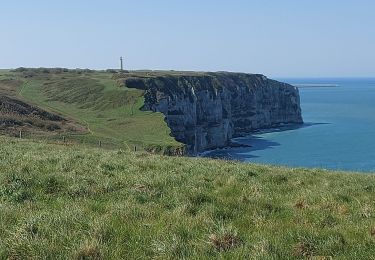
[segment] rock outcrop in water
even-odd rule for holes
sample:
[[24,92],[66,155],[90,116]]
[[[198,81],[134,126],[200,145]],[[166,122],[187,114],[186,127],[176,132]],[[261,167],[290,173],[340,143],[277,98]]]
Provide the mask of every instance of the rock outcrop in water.
[[189,153],[194,154],[207,150],[228,146],[232,138],[250,133],[255,130],[275,127],[285,124],[297,124],[302,123],[299,94],[298,89],[290,85],[271,80],[262,75],[253,74],[218,72],[220,73],[173,73],[164,75],[147,73],[142,76],[136,76],[129,74],[124,80],[125,87],[145,89],[145,100],[144,109],[163,113],[174,137],[179,141],[187,145]]

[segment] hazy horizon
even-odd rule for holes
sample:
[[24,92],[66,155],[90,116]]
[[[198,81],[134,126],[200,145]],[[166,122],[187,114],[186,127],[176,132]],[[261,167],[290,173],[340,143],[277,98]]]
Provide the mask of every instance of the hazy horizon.
[[0,42],[0,68],[35,67],[56,67],[97,69],[118,68],[120,55],[125,57],[125,68],[132,70],[141,69],[166,70],[231,71],[262,74],[274,78],[336,78],[375,77],[375,18],[372,13],[375,8],[375,2],[367,0],[360,1],[342,0],[304,2],[295,0],[277,1],[217,1],[209,0],[204,2],[195,0],[187,2],[177,0],[145,1],[74,1],[70,0],[62,2],[16,0],[2,3],[2,14],[0,22],[3,26],[3,38]]

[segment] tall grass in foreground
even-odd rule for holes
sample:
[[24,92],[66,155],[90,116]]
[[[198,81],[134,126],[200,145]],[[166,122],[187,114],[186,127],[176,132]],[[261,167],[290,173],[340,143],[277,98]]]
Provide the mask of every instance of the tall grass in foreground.
[[36,258],[57,259],[141,259],[212,258],[241,259],[245,258],[276,259],[315,257],[334,257],[352,259],[372,259],[375,254],[375,175],[337,173],[328,171],[284,168],[205,159],[166,157],[141,153],[60,146],[0,137],[0,258],[19,259]]

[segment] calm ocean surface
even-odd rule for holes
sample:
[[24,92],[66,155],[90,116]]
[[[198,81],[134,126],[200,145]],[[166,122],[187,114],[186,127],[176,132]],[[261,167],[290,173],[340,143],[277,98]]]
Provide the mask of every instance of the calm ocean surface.
[[369,172],[375,172],[375,79],[281,79],[282,81],[294,84],[327,84],[338,85],[338,87],[312,87],[300,88],[301,104],[305,126],[297,129],[288,129],[281,131],[255,134],[251,136],[237,139],[239,142],[253,145],[249,148],[236,148],[210,152],[207,156],[222,157],[251,162],[302,167],[314,167],[341,170],[347,170]]

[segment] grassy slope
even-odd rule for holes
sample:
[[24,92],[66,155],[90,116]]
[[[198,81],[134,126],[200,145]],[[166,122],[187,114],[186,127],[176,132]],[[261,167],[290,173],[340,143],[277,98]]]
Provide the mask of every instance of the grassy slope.
[[68,137],[69,141],[73,139],[81,142],[97,144],[99,140],[102,141],[103,146],[114,147],[131,147],[136,144],[138,147],[157,146],[168,147],[166,146],[178,147],[182,145],[177,142],[169,135],[170,131],[165,122],[162,114],[142,111],[138,110],[143,104],[143,91],[133,89],[119,88],[116,83],[112,78],[112,74],[104,72],[95,72],[79,74],[72,72],[57,74],[38,74],[31,78],[24,79],[21,73],[14,73],[7,71],[0,71],[0,79],[12,77],[19,78],[25,82],[19,90],[19,95],[25,100],[46,109],[74,119],[82,123],[83,125],[88,126],[89,134],[83,135],[73,135]]
[[316,170],[293,169],[245,164],[205,159],[166,157],[141,153],[132,153],[119,150],[110,151],[80,147],[58,146],[0,137],[0,258],[23,259],[27,257],[42,258],[75,258],[94,257],[107,259],[182,258],[214,258],[223,257],[228,259],[261,258],[301,258],[305,256],[331,256],[352,259],[371,259],[375,254],[375,176],[369,175],[338,173]]

